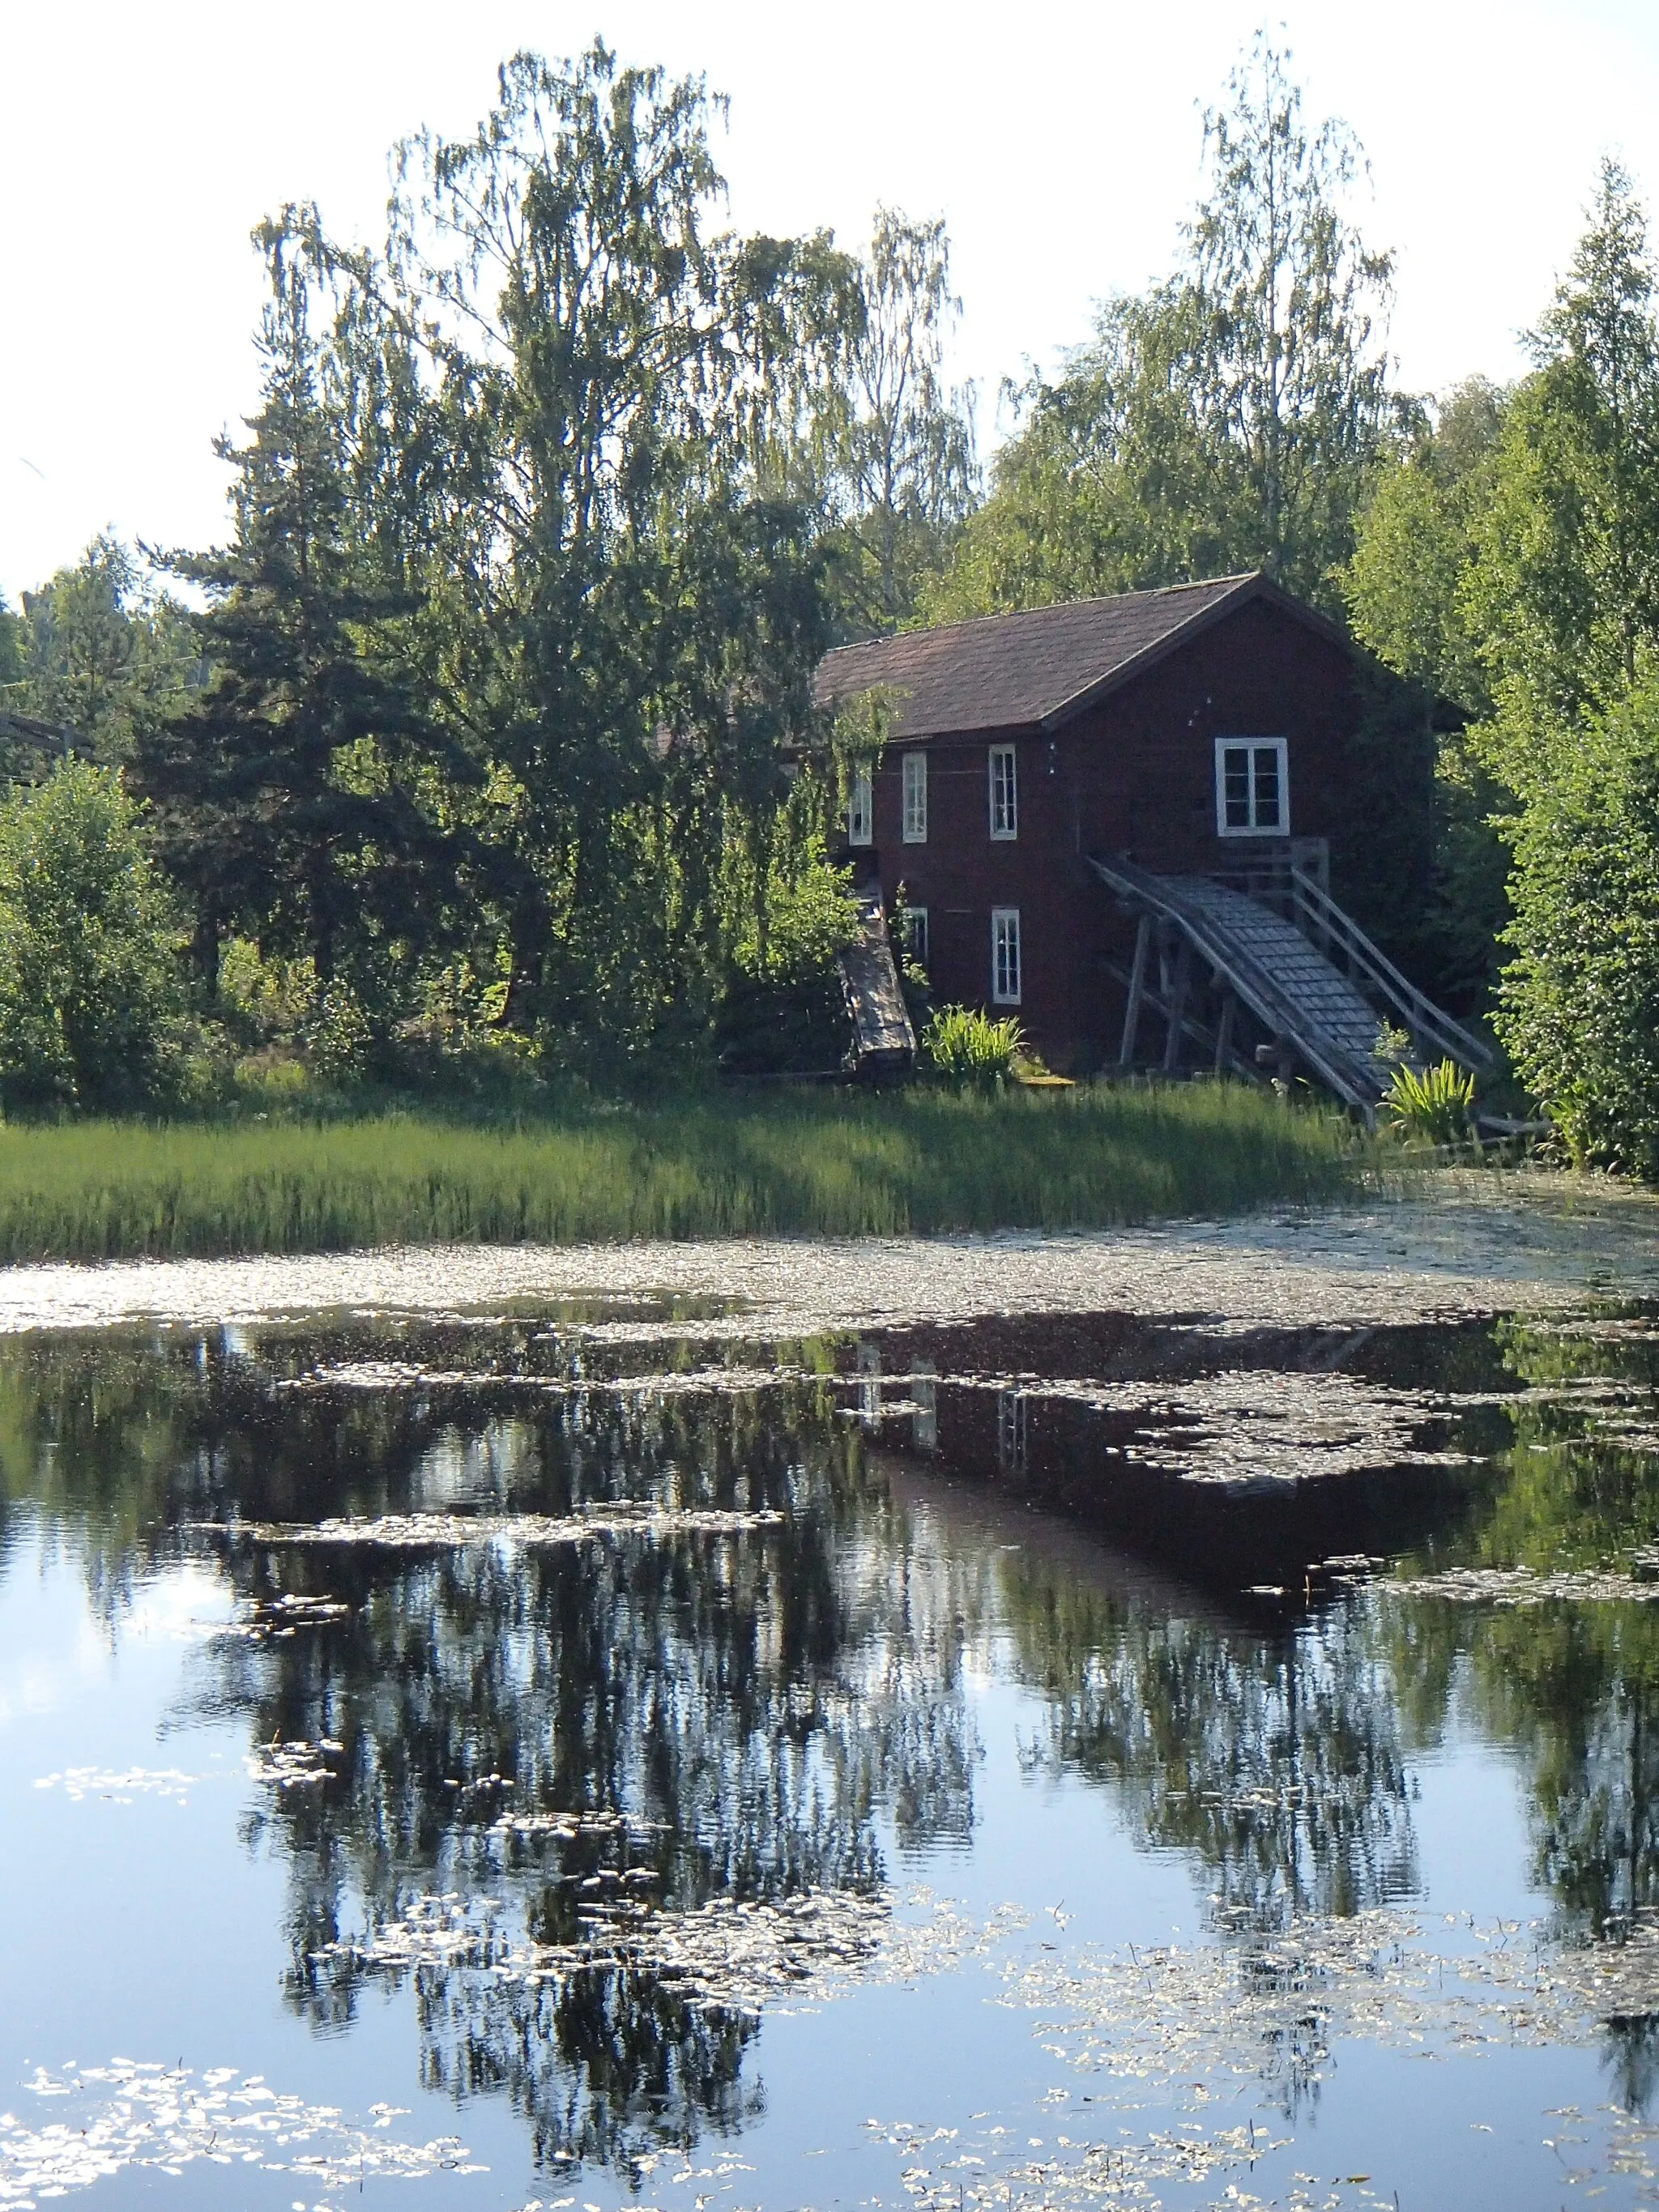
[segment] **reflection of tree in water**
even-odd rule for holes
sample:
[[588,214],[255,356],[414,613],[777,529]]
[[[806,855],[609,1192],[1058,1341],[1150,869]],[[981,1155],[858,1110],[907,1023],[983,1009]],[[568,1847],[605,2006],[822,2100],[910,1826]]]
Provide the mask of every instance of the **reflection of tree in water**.
[[1281,1637],[1115,1600],[1079,1579],[1055,1576],[1020,1559],[1003,1569],[1004,1596],[1023,1674],[1048,1696],[1050,1711],[1043,1759],[1114,1785],[1148,1845],[1192,1852],[1209,1873],[1218,1920],[1271,1929],[1300,1914],[1347,1915],[1412,1893],[1419,1884],[1409,1786],[1398,1735],[1391,1679],[1362,1620],[1342,1611]]
[[[248,1705],[252,1738],[340,1741],[338,1784],[278,1794],[263,1818],[293,1870],[294,2002],[321,2023],[350,2015],[352,1978],[319,1972],[307,1955],[421,1890],[507,1896],[544,1939],[568,1939],[578,1882],[632,1856],[657,1868],[669,1909],[878,1880],[878,1818],[917,1843],[970,1831],[973,1753],[961,1683],[961,1601],[953,1580],[912,1572],[893,1510],[861,1474],[860,1441],[816,1385],[729,1396],[593,1401],[575,1422],[568,1401],[517,1410],[515,1444],[477,1427],[462,1459],[515,1468],[506,1504],[546,1513],[596,1496],[607,1464],[612,1495],[786,1510],[783,1523],[735,1535],[688,1534],[520,1550],[483,1546],[421,1554],[238,1542],[231,1553],[237,1584],[251,1597],[302,1587],[349,1601],[349,1617],[257,1650],[231,1647],[215,1697],[230,1689]],[[695,2008],[650,1973],[612,1966],[574,1978],[556,1997],[459,1970],[419,1970],[427,2073],[460,2093],[504,2087],[527,2112],[545,2155],[618,2157],[650,2142],[690,2142],[708,2121],[733,2124],[746,2106],[738,2065],[751,2026]],[[500,1815],[622,1810],[658,1829],[654,1841],[503,1836]]]
[[765,2100],[759,2085],[744,2080],[743,2062],[759,2026],[752,2016],[693,2005],[654,1971],[611,1962],[557,1984],[505,1983],[453,1973],[422,1973],[418,2003],[422,2084],[456,2096],[505,2093],[529,2122],[537,2162],[555,2166],[583,2160],[629,2168],[655,2148],[690,2149],[704,2130],[732,2133],[759,2115]]
[[[615,1838],[517,1842],[490,1832],[502,1811],[624,1809],[663,1825],[648,1853],[671,1907],[876,1877],[878,1823],[918,1845],[968,1838],[974,1750],[962,1674],[1006,1629],[1018,1673],[1048,1703],[1041,1757],[1109,1786],[1149,1846],[1185,1851],[1208,1870],[1222,1920],[1273,1928],[1297,1912],[1348,1913],[1417,1887],[1404,1744],[1435,1736],[1457,1697],[1473,1697],[1486,1728],[1522,1752],[1532,1781],[1536,1865],[1573,1926],[1592,1932],[1659,1905],[1659,1608],[1597,1607],[1497,1613],[1425,1602],[1357,1601],[1279,1634],[1110,1591],[1099,1573],[921,1524],[890,1501],[830,1387],[796,1382],[722,1396],[619,1395],[594,1376],[650,1364],[640,1346],[596,1352],[528,1323],[501,1332],[282,1331],[31,1342],[0,1348],[0,1496],[81,1526],[94,1591],[112,1606],[132,1576],[181,1552],[180,1522],[482,1508],[557,1514],[618,1498],[783,1510],[785,1524],[749,1533],[516,1553],[482,1547],[428,1555],[246,1544],[227,1554],[240,1595],[298,1591],[345,1598],[351,1614],[264,1646],[220,1646],[210,1694],[247,1711],[251,1737],[340,1740],[339,1781],[274,1798],[262,1821],[292,1866],[293,2002],[319,2023],[351,2016],[354,1981],[313,1970],[307,1955],[422,1889],[489,1890],[550,1935],[568,1927],[576,1884],[622,1855]],[[525,2108],[544,2154],[607,2156],[739,2123],[749,2106],[744,2022],[690,2008],[661,1979],[612,1964],[553,1990],[423,1968],[416,1978],[428,2075],[460,2094],[504,2089]],[[1454,1555],[1498,1563],[1595,1559],[1659,1528],[1656,1456],[1595,1434],[1589,1400],[1513,1407],[1516,1449],[1486,1523]],[[329,1359],[372,1356],[529,1372],[483,1389],[440,1378],[404,1389],[278,1388]],[[1557,1383],[1610,1371],[1609,1347],[1513,1331],[1505,1351],[1519,1379]],[[1620,2078],[1635,2092],[1651,2074],[1653,2033],[1632,2021],[1614,2036]],[[1620,1346],[1616,1371],[1644,1386],[1653,1350]],[[727,1355],[685,1345],[661,1356],[679,1365]],[[591,1384],[556,1395],[534,1376]]]
[[[234,1541],[222,1552],[239,1597],[258,1601],[291,1592],[344,1600],[350,1613],[270,1641],[216,1644],[203,1701],[247,1711],[250,1741],[337,1740],[337,1781],[273,1793],[249,1828],[289,1858],[292,2002],[321,2026],[349,2021],[357,1996],[353,1974],[319,1971],[310,1954],[429,1889],[501,1895],[546,1940],[569,1936],[576,1886],[600,1866],[648,1856],[669,1908],[878,1879],[878,1821],[917,1844],[970,1832],[974,1753],[963,1693],[957,1578],[909,1570],[902,1519],[863,1470],[863,1439],[840,1419],[828,1383],[654,1396],[605,1389],[606,1373],[673,1370],[727,1357],[722,1346],[599,1346],[529,1322],[501,1330],[269,1329],[46,1340],[0,1348],[0,1474],[7,1498],[44,1510],[83,1551],[98,1602],[117,1611],[132,1582],[191,1548],[183,1524],[458,1510],[562,1515],[617,1500],[782,1511],[784,1522],[734,1536],[643,1537],[538,1550],[485,1546],[422,1553]],[[427,2075],[459,2094],[504,2087],[525,2108],[544,2154],[607,2156],[739,2123],[756,2093],[740,2077],[752,2022],[693,2007],[660,1978],[611,1963],[553,1991],[422,1966],[415,1977]],[[622,1810],[660,1826],[653,1840],[491,1834],[500,1814]],[[428,1371],[404,1388],[355,1388],[308,1380],[330,1361],[395,1358]],[[443,1377],[493,1369],[489,1387]]]

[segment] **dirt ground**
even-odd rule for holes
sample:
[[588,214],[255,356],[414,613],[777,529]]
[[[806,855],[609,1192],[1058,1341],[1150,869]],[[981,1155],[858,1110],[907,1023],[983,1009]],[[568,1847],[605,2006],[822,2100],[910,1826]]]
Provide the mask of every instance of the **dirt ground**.
[[1005,1314],[1123,1310],[1238,1325],[1382,1324],[1496,1310],[1561,1308],[1592,1296],[1659,1297],[1659,1199],[1611,1182],[1516,1170],[1441,1173],[1354,1205],[1310,1212],[1286,1209],[1224,1222],[1182,1221],[1131,1231],[825,1242],[782,1239],[608,1246],[405,1249],[303,1257],[27,1267],[0,1270],[0,1334],[151,1319],[205,1323],[325,1310],[452,1312],[544,1297],[675,1295],[732,1302],[725,1328],[748,1337]]

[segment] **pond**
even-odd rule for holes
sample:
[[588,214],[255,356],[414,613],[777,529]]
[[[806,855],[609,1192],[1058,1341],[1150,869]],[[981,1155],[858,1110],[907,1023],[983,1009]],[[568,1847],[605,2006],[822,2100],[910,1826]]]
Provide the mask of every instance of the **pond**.
[[1603,1299],[1577,1310],[1356,1326],[1097,1311],[757,1335],[733,1301],[645,1292],[431,1314],[383,1307],[204,1326],[179,1320],[19,1334],[0,1343],[0,2212],[85,2194],[89,2206],[342,2208],[352,2199],[482,2208],[1342,2205],[1650,2203],[1659,2179],[1659,1306]]

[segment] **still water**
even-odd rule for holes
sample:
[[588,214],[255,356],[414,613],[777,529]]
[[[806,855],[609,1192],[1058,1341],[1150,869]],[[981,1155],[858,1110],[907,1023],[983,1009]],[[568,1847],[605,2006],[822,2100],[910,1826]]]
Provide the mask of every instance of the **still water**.
[[383,1314],[14,1338],[0,1356],[0,2212],[82,2197],[90,2207],[740,2207],[1647,2204],[1659,2184],[1659,1322],[1642,1309],[1377,1329],[1237,1330],[1106,1314],[753,1344],[727,1311],[664,1297],[433,1318]]

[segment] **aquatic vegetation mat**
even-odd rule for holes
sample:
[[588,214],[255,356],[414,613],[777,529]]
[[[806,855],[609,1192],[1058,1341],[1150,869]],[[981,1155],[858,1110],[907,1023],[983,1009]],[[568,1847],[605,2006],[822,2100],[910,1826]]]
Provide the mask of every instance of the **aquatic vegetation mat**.
[[369,2179],[416,2179],[440,2173],[461,2176],[482,2172],[456,2137],[413,2143],[390,2133],[402,2113],[388,2105],[370,2108],[366,2126],[353,2127],[337,2109],[269,2088],[262,2076],[240,2078],[234,2068],[196,2071],[117,2058],[106,2066],[40,2069],[24,2087],[33,2098],[64,2102],[64,2118],[33,2127],[13,2112],[0,2112],[0,2206],[6,2212],[34,2212],[35,2205],[137,2168],[178,2178],[197,2162],[289,2174],[299,2185],[326,2194],[360,2190]]
[[662,1541],[693,1535],[736,1536],[781,1526],[787,1516],[773,1509],[665,1508],[645,1505],[594,1509],[574,1515],[414,1513],[307,1522],[191,1523],[191,1533],[278,1547],[357,1547],[392,1551],[452,1551],[473,1547],[506,1545],[532,1548],[591,1544],[640,1537]]

